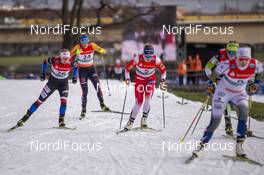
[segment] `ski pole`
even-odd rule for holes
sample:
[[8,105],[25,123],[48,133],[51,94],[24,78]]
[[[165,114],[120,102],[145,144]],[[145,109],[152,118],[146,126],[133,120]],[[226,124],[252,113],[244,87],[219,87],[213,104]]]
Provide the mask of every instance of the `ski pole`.
[[[251,126],[251,118],[249,114],[248,119],[247,135],[248,137],[252,136],[252,131],[250,130]],[[252,95],[250,95],[249,98],[248,102],[249,106],[249,110],[251,110],[252,106]]]
[[209,99],[208,96],[205,101],[203,103],[201,107],[196,115],[192,121],[189,127],[182,138],[181,137],[180,142],[183,142],[188,133],[195,121],[200,112],[203,108],[205,104],[205,102],[206,104]]
[[165,128],[165,110],[164,97],[164,90],[162,93],[162,99],[163,113],[163,128]]
[[248,128],[250,131],[251,123],[251,117],[249,115],[249,121]]
[[123,106],[121,116],[119,129],[121,129],[122,122],[124,113],[125,105],[127,96],[128,86],[126,88],[124,101],[123,104]]
[[193,135],[194,132],[199,122],[202,115],[202,114],[207,106],[208,106],[208,101],[210,100],[207,100],[205,104],[204,104],[202,109],[200,113],[196,123],[192,131],[191,135]]
[[[250,94],[248,102],[249,104],[249,111],[252,107],[252,96]],[[250,125],[251,123],[250,119],[251,117],[249,115],[249,120],[248,129],[250,129]]]
[[177,101],[178,104],[182,105],[189,104],[186,102],[184,102],[184,98],[182,96],[181,101]]
[[103,55],[101,55],[101,59],[103,64],[103,68],[105,72],[106,76],[107,89],[108,89],[109,96],[111,96],[110,89],[108,81],[108,76],[106,70],[106,68]]

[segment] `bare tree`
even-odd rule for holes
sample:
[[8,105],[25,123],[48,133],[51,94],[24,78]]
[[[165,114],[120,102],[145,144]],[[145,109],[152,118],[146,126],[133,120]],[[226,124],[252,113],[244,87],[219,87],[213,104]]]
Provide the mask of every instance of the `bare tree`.
[[[93,24],[86,25],[86,27],[95,27],[100,26],[104,28],[117,26],[120,25],[124,25],[128,23],[136,20],[141,17],[149,15],[159,8],[159,6],[153,3],[144,8],[140,8],[136,7],[136,5],[143,2],[143,0],[85,0],[61,0],[61,7],[59,10],[52,7],[49,0],[39,0],[35,1],[27,0],[14,0],[15,4],[19,5],[21,4],[25,5],[30,8],[32,8],[28,13],[24,13],[23,16],[25,18],[29,18],[36,15],[40,15],[44,11],[52,14],[50,18],[53,19],[55,15],[60,18],[63,25],[68,25],[71,30],[74,27],[81,27],[82,16],[88,17],[95,17],[97,21]],[[74,36],[70,30],[66,30],[62,37],[63,39],[62,47],[70,49],[78,37]],[[103,17],[110,17],[113,19],[111,23],[103,23],[102,20]]]
[[[83,4],[83,0],[74,0],[74,3],[71,10],[69,10],[69,0],[63,0],[62,7],[62,17],[61,15],[62,20],[62,24],[65,25],[69,25],[71,29],[73,26],[80,27],[81,23],[81,12]],[[72,44],[72,40],[73,36],[71,32],[72,31],[66,31],[66,32],[63,36],[63,48],[70,48]]]
[[[99,26],[107,28],[105,27],[111,27],[119,25],[123,25],[137,19],[142,16],[148,15],[155,11],[156,10],[158,6],[154,4],[153,4],[146,10],[142,12],[133,7],[132,8],[128,1],[128,5],[126,6],[110,6],[111,2],[112,1],[100,0],[99,5],[98,7],[94,9],[96,14],[96,23],[89,26],[87,27],[92,27]],[[81,20],[83,5],[83,0],[74,0],[74,1],[72,6],[70,10],[70,1],[68,0],[63,0],[62,3],[61,13],[59,14],[54,10],[50,9],[46,9],[44,10],[49,10],[54,12],[61,18],[63,26],[64,25],[68,25],[71,27],[75,26],[79,28],[82,24],[81,25]],[[62,43],[63,48],[70,48],[73,44],[76,38],[71,32],[72,31],[67,31],[63,36],[63,45]],[[102,15],[104,11],[108,12],[108,16],[113,18],[114,19],[112,23],[104,24],[102,22]]]

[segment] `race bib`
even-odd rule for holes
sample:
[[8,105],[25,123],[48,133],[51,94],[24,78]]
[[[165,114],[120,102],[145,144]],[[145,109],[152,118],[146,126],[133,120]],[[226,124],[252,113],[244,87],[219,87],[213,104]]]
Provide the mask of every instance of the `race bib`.
[[54,76],[56,78],[60,79],[64,79],[68,77],[69,73],[69,71],[63,71],[57,70],[53,68],[52,69],[51,73],[53,77]]
[[92,64],[93,62],[93,53],[89,53],[91,54],[81,54],[77,55],[77,58],[78,62],[84,64],[82,63]]

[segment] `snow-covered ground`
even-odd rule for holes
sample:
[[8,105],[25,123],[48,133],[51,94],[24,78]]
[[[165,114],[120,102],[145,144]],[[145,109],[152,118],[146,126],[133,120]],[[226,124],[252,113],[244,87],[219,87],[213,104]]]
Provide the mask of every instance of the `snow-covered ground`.
[[[82,174],[89,175],[163,175],[187,174],[204,175],[225,175],[230,174],[234,175],[263,174],[264,168],[242,162],[235,162],[225,159],[221,155],[234,155],[234,150],[222,150],[234,147],[235,142],[224,137],[224,120],[217,130],[211,143],[215,143],[217,151],[212,149],[205,151],[201,158],[189,164],[183,163],[191,154],[190,143],[199,140],[210,119],[210,112],[204,112],[196,131],[192,136],[188,135],[185,141],[185,145],[180,145],[179,140],[183,135],[202,103],[189,101],[186,105],[177,104],[181,99],[171,94],[165,99],[166,117],[166,128],[162,129],[162,107],[161,98],[156,97],[161,92],[154,93],[149,120],[149,126],[163,130],[157,133],[141,132],[129,132],[118,135],[115,133],[119,128],[120,114],[88,112],[88,118],[82,121],[78,120],[80,112],[80,99],[81,91],[79,85],[70,84],[70,91],[67,115],[65,119],[68,126],[78,126],[76,131],[52,129],[52,127],[57,125],[59,100],[57,92],[47,100],[23,127],[9,133],[5,131],[23,116],[27,109],[38,96],[44,84],[43,82],[26,80],[2,80],[0,86],[0,174],[21,174],[34,175],[51,174],[78,175]],[[248,156],[264,164],[264,140],[248,138],[245,145]],[[114,91],[110,97],[105,93],[105,103],[115,110],[121,111],[125,92]],[[99,110],[99,104],[94,90],[89,83],[88,110]],[[252,120],[251,125],[255,134],[264,137],[264,123]],[[129,113],[134,103],[133,91],[129,91],[125,111]],[[114,81],[110,81],[110,85],[117,87],[122,84]],[[128,119],[128,115],[124,116],[123,126]],[[134,126],[139,126],[139,116]],[[233,123],[235,128],[236,121],[234,119]]]

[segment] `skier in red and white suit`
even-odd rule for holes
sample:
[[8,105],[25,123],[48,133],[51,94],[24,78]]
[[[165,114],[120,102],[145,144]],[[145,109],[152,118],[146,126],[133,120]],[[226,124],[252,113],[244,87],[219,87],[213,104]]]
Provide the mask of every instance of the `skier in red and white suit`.
[[135,66],[136,68],[135,79],[135,94],[136,102],[132,110],[129,120],[126,125],[124,129],[127,130],[131,129],[133,125],[135,119],[138,114],[144,100],[143,111],[143,115],[141,121],[141,127],[147,127],[147,119],[150,108],[150,103],[152,96],[154,92],[156,81],[156,74],[155,69],[158,68],[161,72],[162,73],[160,86],[163,90],[165,88],[166,70],[166,69],[160,58],[155,55],[154,52],[152,45],[146,45],[144,48],[144,53],[142,54],[134,55],[133,59],[127,64],[125,70],[126,84],[129,85],[131,81],[130,80],[130,72]]
[[[263,71],[263,65],[255,59],[251,57],[251,49],[247,47],[238,48],[238,49],[237,54],[237,59],[229,60],[224,61],[218,64],[210,78],[213,82],[218,76],[222,76],[217,85],[212,101],[212,107],[211,120],[208,126],[205,131],[200,144],[197,149],[193,152],[194,156],[198,156],[198,154],[205,146],[211,138],[215,130],[219,125],[226,106],[229,101],[236,106],[238,110],[237,142],[236,147],[236,156],[246,156],[242,148],[245,138],[246,128],[246,124],[248,117],[248,94],[252,95],[256,92],[260,82]],[[254,82],[247,84],[254,77]]]

